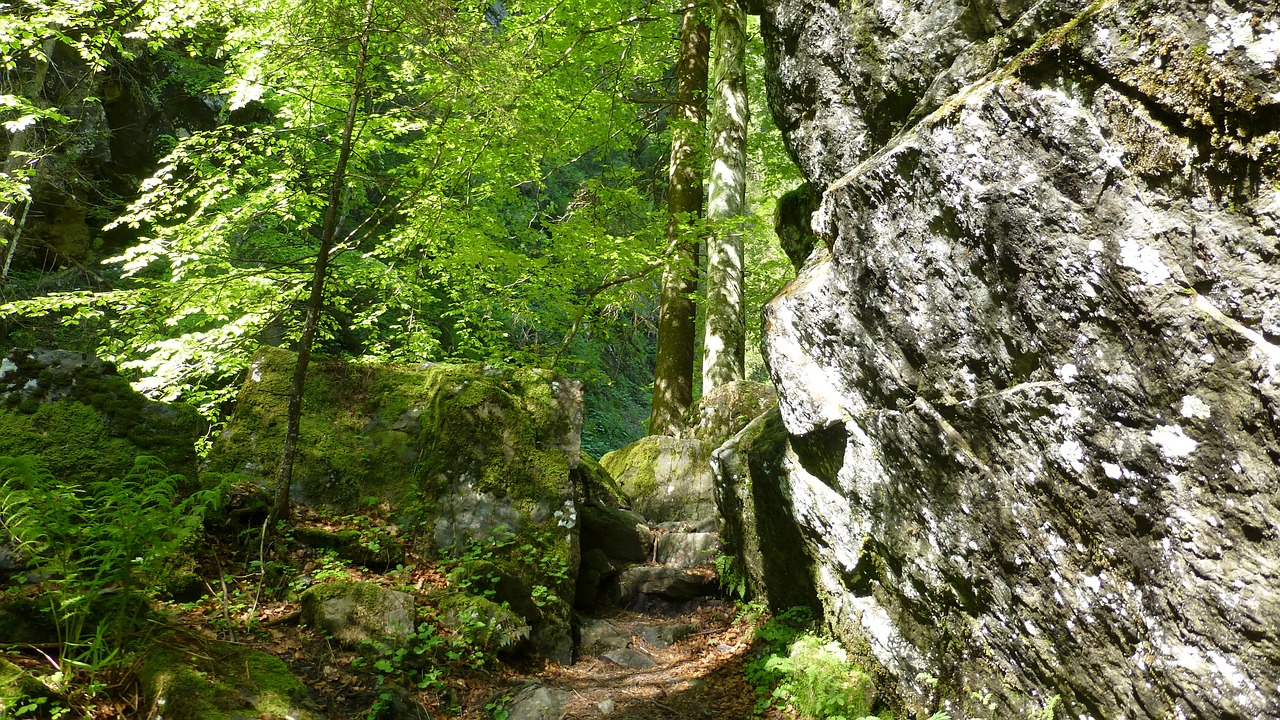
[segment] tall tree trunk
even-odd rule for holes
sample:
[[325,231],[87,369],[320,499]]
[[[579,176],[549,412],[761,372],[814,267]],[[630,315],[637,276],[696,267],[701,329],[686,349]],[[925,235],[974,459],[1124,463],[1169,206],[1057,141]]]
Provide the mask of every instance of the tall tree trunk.
[[680,429],[682,416],[692,401],[694,360],[696,340],[696,308],[693,296],[697,285],[698,248],[697,221],[702,212],[703,198],[700,148],[705,117],[709,44],[709,28],[701,21],[695,0],[687,0],[681,22],[681,43],[676,78],[676,109],[673,132],[668,195],[669,219],[667,229],[669,255],[663,276],[653,397],[649,428],[650,435],[673,435]]
[[333,248],[342,194],[345,187],[345,175],[352,148],[352,137],[360,98],[364,91],[365,72],[369,57],[369,43],[374,16],[374,0],[367,0],[362,31],[358,37],[359,51],[354,79],[348,104],[337,163],[333,175],[320,242],[320,247],[314,268],[304,324],[298,348],[298,355],[289,395],[286,429],[280,466],[278,471],[275,501],[268,523],[273,524],[278,518],[287,522],[291,519],[290,490],[298,440],[301,411],[311,351],[324,303],[324,293],[329,257]]
[[745,358],[744,255],[741,220],[746,204],[746,143],[749,114],[745,65],[746,14],[736,0],[716,0],[716,60],[713,72],[709,159],[710,173],[707,217],[713,224],[713,231],[707,241],[705,320],[702,390],[703,394],[720,385],[744,379]]

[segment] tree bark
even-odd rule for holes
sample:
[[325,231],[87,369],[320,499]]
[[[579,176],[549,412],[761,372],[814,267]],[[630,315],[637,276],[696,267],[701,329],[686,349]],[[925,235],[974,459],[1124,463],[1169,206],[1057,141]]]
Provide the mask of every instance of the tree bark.
[[699,17],[699,9],[695,0],[687,0],[681,20],[681,43],[676,75],[677,107],[674,118],[668,196],[669,217],[667,231],[669,254],[664,271],[659,313],[658,344],[649,435],[673,435],[680,429],[682,416],[692,401],[694,360],[696,340],[696,308],[693,296],[697,286],[698,260],[697,220],[701,217],[703,202],[701,156],[702,134],[706,111],[707,72],[710,40],[708,27]]
[[333,248],[342,193],[345,187],[345,172],[351,153],[353,132],[360,98],[363,93],[366,68],[369,57],[369,43],[374,16],[374,0],[367,0],[362,31],[358,37],[359,51],[354,79],[347,109],[337,163],[332,178],[318,255],[315,262],[303,329],[298,348],[298,355],[289,395],[286,430],[277,478],[275,502],[268,521],[268,527],[279,520],[291,521],[290,489],[297,450],[301,412],[311,351],[324,303],[324,289],[327,276],[328,260]]
[[707,241],[706,297],[702,389],[703,394],[720,385],[744,379],[745,358],[744,253],[741,220],[746,204],[746,145],[749,111],[745,65],[746,15],[736,0],[716,0],[716,58],[713,79],[709,158],[710,173],[707,215],[714,229]]

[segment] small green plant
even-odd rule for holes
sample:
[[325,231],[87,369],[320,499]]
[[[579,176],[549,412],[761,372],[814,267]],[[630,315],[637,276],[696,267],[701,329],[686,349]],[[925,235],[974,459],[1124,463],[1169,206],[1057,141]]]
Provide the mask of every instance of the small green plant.
[[742,601],[746,600],[748,592],[747,579],[745,573],[740,570],[735,556],[721,552],[714,557],[713,564],[721,587],[730,598]]
[[766,669],[779,675],[781,679],[772,695],[803,718],[827,719],[844,718],[865,718],[870,716],[874,697],[874,688],[870,677],[848,658],[846,651],[835,641],[805,633],[790,645],[788,655],[772,655],[766,662]]
[[507,720],[510,715],[510,711],[506,707],[511,698],[504,695],[491,700],[484,706],[484,713],[485,717],[495,720]]

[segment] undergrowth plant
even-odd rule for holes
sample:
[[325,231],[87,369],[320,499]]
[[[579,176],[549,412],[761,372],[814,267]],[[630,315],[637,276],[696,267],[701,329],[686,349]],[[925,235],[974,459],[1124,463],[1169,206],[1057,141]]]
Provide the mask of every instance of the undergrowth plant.
[[204,512],[220,495],[213,489],[179,499],[177,489],[186,478],[171,474],[159,459],[140,455],[126,476],[81,485],[64,482],[53,476],[37,457],[0,457],[0,529],[24,555],[33,574],[43,580],[49,612],[59,637],[54,682],[65,688],[83,672],[90,696],[95,693],[95,673],[121,660],[124,635],[138,627],[147,606],[144,593],[149,580],[159,576],[165,564],[202,523]]

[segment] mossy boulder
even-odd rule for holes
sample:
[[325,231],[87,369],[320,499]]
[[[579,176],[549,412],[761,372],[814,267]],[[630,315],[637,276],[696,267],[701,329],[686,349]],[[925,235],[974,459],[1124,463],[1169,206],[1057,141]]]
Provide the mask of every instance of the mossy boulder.
[[[579,383],[538,369],[499,369],[482,365],[370,366],[318,358],[309,374],[291,495],[297,501],[352,511],[366,498],[380,498],[395,507],[400,526],[421,552],[461,558],[482,547],[527,587],[541,590],[543,618],[534,626],[535,648],[560,646],[569,643],[568,617],[579,563],[577,496],[573,473],[581,461],[582,390]],[[288,390],[296,356],[280,349],[265,349],[253,361],[230,424],[215,444],[206,472],[256,476],[262,483],[273,483],[285,429]]]
[[202,638],[198,647],[188,647],[175,635],[166,635],[154,643],[139,672],[140,683],[150,708],[149,717],[162,717],[168,720],[256,720],[267,717],[300,720],[320,720],[323,716],[317,711],[306,686],[288,670],[282,661],[261,651]]
[[721,385],[709,391],[693,404],[686,413],[683,422],[685,428],[679,436],[700,440],[715,450],[753,420],[777,405],[777,395],[771,384],[746,381],[738,381]]
[[302,622],[327,632],[338,642],[354,647],[369,641],[388,639],[405,639],[413,633],[415,628],[415,608],[413,595],[365,582],[330,582],[312,586],[303,593],[300,599]]
[[[572,499],[569,473],[578,464],[582,416],[580,384],[538,369],[505,370],[479,365],[372,366],[321,358],[314,361],[308,379],[291,494],[296,501],[352,510],[370,496],[390,500],[404,512],[438,516],[449,495],[509,499],[515,514],[493,509],[490,520],[508,526],[529,516],[548,516]],[[208,472],[235,473],[273,480],[284,438],[288,390],[297,356],[281,349],[267,348],[254,359],[229,426],[217,440],[208,462]],[[440,538],[450,545],[484,539],[492,529],[481,519],[443,532]]]
[[532,629],[528,623],[508,606],[480,596],[467,593],[444,592],[433,595],[432,601],[436,608],[440,622],[487,655],[516,649],[530,639]]
[[712,448],[698,439],[648,436],[606,455],[600,459],[600,465],[612,475],[631,508],[652,522],[699,520],[713,516],[715,512],[712,477],[709,462]]
[[14,350],[0,360],[0,456],[35,455],[61,481],[82,485],[127,474],[138,456],[159,457],[171,473],[180,474],[195,483],[197,458],[194,444],[204,430],[198,416],[190,407],[153,401],[134,390],[112,365],[88,354],[54,350]]
[[611,474],[595,459],[582,451],[577,468],[573,469],[572,478],[575,486],[579,493],[579,504],[595,504],[611,507],[624,507],[627,501],[621,488]]

